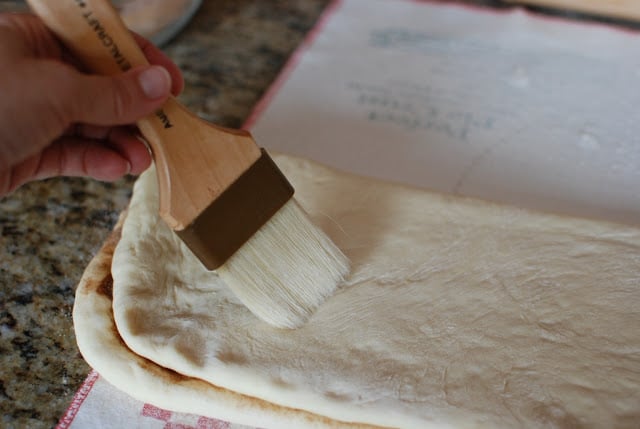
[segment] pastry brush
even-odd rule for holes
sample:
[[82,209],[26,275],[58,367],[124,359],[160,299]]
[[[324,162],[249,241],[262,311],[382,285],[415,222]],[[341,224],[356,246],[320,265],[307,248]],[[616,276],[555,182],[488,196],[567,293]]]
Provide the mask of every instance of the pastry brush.
[[[159,214],[209,270],[214,269],[251,312],[273,326],[292,328],[300,326],[334,291],[349,269],[348,261],[339,249],[308,217],[292,196],[294,190],[265,151],[258,146],[248,132],[215,126],[199,118],[172,97],[156,113],[140,120],[137,125],[150,147],[156,167],[159,190]],[[28,0],[29,5],[53,33],[93,72],[104,74],[117,74],[137,66],[149,65],[146,58],[111,4],[106,0]]]

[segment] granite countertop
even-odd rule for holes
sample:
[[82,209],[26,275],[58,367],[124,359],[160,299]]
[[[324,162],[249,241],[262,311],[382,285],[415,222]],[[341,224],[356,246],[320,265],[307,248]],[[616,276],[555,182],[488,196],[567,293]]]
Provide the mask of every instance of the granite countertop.
[[[133,179],[129,178],[110,184],[76,178],[59,178],[28,184],[0,202],[0,408],[2,412],[0,427],[53,427],[67,408],[74,394],[90,370],[76,348],[71,316],[75,287],[86,266],[109,233],[130,196]],[[325,0],[205,0],[201,9],[185,30],[164,49],[183,70],[187,87],[180,97],[183,102],[205,119],[224,126],[239,127],[329,1]],[[0,1],[0,12],[25,10],[22,1]],[[497,0],[468,0],[472,3],[502,7]]]

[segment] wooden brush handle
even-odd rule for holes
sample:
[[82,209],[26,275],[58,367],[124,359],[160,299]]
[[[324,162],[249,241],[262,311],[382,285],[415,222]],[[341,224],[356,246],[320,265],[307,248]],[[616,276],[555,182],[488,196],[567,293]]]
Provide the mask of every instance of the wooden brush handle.
[[636,0],[506,0],[507,2],[514,3],[537,5],[569,10],[591,13],[605,16],[621,18],[631,20],[640,20],[640,1]]
[[[160,214],[172,229],[182,230],[260,157],[261,153],[248,132],[217,127],[202,120],[190,112],[171,96],[161,110],[141,120],[137,124],[152,150],[157,169],[160,197]],[[117,74],[137,66],[149,65],[147,59],[109,1],[105,0],[27,0],[31,8],[79,59],[94,72],[109,75]]]

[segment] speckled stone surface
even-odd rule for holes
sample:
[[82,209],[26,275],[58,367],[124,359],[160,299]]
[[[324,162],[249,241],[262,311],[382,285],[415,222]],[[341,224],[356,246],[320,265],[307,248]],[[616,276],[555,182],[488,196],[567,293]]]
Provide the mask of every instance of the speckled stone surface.
[[[2,428],[53,428],[66,409],[73,395],[90,370],[77,351],[71,317],[75,287],[84,269],[115,223],[120,212],[127,204],[134,179],[128,178],[112,184],[80,179],[54,179],[27,185],[0,201],[0,407]],[[329,0],[204,0],[202,7],[192,22],[165,50],[183,70],[187,86],[181,97],[182,101],[204,118],[220,125],[238,128],[327,4]],[[24,4],[18,1],[0,1],[0,12],[25,10]],[[500,2],[492,0],[469,0],[470,3],[501,7]]]

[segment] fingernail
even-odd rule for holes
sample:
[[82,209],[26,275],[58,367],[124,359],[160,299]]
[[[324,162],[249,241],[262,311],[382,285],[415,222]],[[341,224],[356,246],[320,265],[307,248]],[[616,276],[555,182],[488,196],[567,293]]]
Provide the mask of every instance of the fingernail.
[[153,66],[139,74],[138,79],[143,93],[150,99],[154,99],[166,96],[169,93],[171,85],[171,78],[167,70],[160,66]]

